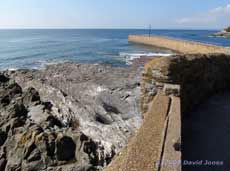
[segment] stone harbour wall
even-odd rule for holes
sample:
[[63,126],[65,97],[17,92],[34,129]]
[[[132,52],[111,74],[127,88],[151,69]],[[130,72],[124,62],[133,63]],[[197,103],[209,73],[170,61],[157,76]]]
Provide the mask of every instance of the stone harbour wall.
[[172,38],[155,36],[150,36],[152,37],[141,35],[129,35],[129,39],[128,37],[129,42],[137,43],[142,44],[159,47],[168,49],[172,50],[176,52],[188,54],[201,53],[221,53],[230,54],[230,48],[218,46],[207,44],[189,41],[176,39]]
[[[230,83],[230,74],[226,74],[230,72],[230,56],[225,54],[190,54],[186,55],[177,55],[167,58],[163,58],[159,61],[154,63],[146,69],[144,80],[153,80],[157,81],[157,84],[165,84],[163,85],[172,84],[176,84],[181,86],[180,94],[182,107],[182,112],[188,111],[213,94],[217,92],[227,88]],[[143,103],[143,112],[145,107]],[[146,97],[145,93],[143,96]]]
[[142,126],[134,137],[130,141],[126,148],[114,159],[107,169],[109,171],[139,171],[143,170],[148,171],[162,171],[181,170],[180,164],[177,165],[171,164],[167,161],[176,161],[180,162],[182,157],[181,148],[181,131],[182,133],[181,127],[184,115],[185,112],[189,111],[194,107],[212,95],[219,91],[226,89],[230,84],[230,75],[226,73],[230,72],[230,56],[225,54],[191,54],[185,55],[181,54],[176,56],[155,58],[145,65],[141,86],[142,96],[141,95],[142,102],[141,107],[144,120]]

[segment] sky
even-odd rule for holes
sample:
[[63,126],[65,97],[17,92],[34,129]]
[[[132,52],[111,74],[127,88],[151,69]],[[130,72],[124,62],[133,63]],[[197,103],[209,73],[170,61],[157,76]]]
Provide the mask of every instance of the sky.
[[230,25],[230,0],[0,0],[0,29],[13,28],[139,28],[137,29],[148,28],[150,23],[153,29],[221,29],[229,25]]

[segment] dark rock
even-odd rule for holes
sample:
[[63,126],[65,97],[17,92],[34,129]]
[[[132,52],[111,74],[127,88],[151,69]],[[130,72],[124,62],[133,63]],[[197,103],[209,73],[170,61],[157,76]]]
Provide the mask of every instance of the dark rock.
[[7,138],[7,133],[1,130],[0,131],[0,146],[2,146],[5,142]]
[[21,166],[20,164],[14,164],[12,165],[7,165],[6,168],[7,171],[9,170],[10,171],[22,171]]
[[32,151],[36,149],[36,144],[35,146],[34,142],[30,142],[29,144],[25,149],[24,155],[24,159],[27,159],[30,155],[32,152]]
[[37,161],[41,159],[41,153],[38,149],[34,149],[28,157],[27,160],[29,162]]
[[54,140],[50,140],[50,141],[47,145],[46,151],[47,149],[47,155],[50,157],[54,157],[55,153],[55,140],[53,139]]
[[182,137],[178,138],[176,142],[175,142],[173,146],[175,151],[181,151],[181,138]]
[[98,148],[98,144],[91,140],[87,142],[86,142],[84,146],[84,153],[85,151],[88,155],[90,160],[90,163],[94,166],[103,165],[103,162],[100,162],[100,160],[97,152],[96,152]]
[[40,102],[40,98],[39,93],[33,88],[31,87],[29,88],[24,92],[22,96],[23,102],[24,105],[28,106],[32,103],[36,102],[38,103]]
[[0,171],[4,171],[6,166],[7,160],[5,158],[1,158],[3,159],[0,159]]
[[45,160],[44,162],[41,158],[41,160],[31,161],[32,162],[25,161],[23,162],[21,167],[21,171],[46,171],[46,169]]
[[7,95],[5,96],[1,99],[1,104],[4,106],[9,104],[10,102],[10,97]]
[[4,83],[9,81],[9,77],[8,79],[5,75],[1,74],[0,75],[0,83]]
[[48,109],[47,110],[51,111],[53,106],[51,102],[43,102],[42,104],[44,105],[44,109]]
[[72,138],[65,136],[62,137],[57,139],[56,144],[56,155],[58,160],[61,161],[67,161],[75,159],[75,154],[76,146],[73,140],[72,139]]
[[12,99],[16,96],[21,94],[22,93],[22,89],[21,88],[18,84],[14,83],[10,84],[11,83],[7,83],[7,85],[4,85],[6,86],[0,88],[0,106],[5,106],[9,104]]
[[6,112],[8,116],[8,117],[12,118],[21,117],[26,117],[28,112],[24,105],[22,104],[15,104],[11,105],[7,110],[9,111]]
[[120,112],[117,108],[111,105],[104,103],[103,102],[103,107],[107,112],[112,113],[119,114]]
[[90,139],[84,134],[83,133],[80,137],[80,141],[82,142],[87,141]]
[[12,120],[11,118],[10,124],[12,129],[24,126],[25,125],[26,119],[24,118],[13,118]]
[[111,154],[107,155],[104,156],[104,153],[98,153],[98,151],[102,151],[105,150],[103,146],[99,143],[101,142],[96,142],[91,139],[88,139],[84,144],[84,152],[88,154],[90,162],[90,163],[93,167],[90,169],[95,169],[95,166],[100,167],[100,166],[103,167],[109,164],[116,153],[115,152],[113,148]]
[[49,117],[48,115],[47,122],[49,122],[49,127],[59,126],[57,127],[61,128],[62,126],[62,122],[55,117],[51,115]]
[[110,124],[114,121],[109,118],[100,114],[96,113],[96,114],[95,118],[96,116],[95,120],[100,123],[109,125]]
[[3,146],[1,147],[0,148],[0,160],[2,158],[6,158],[6,148],[7,147]]

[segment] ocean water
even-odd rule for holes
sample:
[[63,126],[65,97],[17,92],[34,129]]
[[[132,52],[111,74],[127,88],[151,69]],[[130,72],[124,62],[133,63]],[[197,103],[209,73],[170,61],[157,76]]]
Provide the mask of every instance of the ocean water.
[[[128,42],[128,34],[148,34],[148,30],[128,30],[130,29],[123,30],[115,29],[117,30],[110,29],[104,30],[96,29],[86,30],[75,29],[55,30],[50,29],[38,30],[33,29],[31,30],[0,30],[0,70],[8,69],[29,68],[37,69],[42,68],[46,65],[56,63],[71,61],[71,62],[88,63],[97,63],[110,64],[114,66],[127,66],[132,58],[137,58],[144,54],[153,56],[162,53],[166,56],[171,52],[168,51],[163,51],[159,49],[151,47],[129,43]],[[152,30],[152,34],[202,42],[218,45],[226,46],[230,46],[230,39],[226,38],[218,38],[210,37],[209,35],[217,31],[199,30]]]

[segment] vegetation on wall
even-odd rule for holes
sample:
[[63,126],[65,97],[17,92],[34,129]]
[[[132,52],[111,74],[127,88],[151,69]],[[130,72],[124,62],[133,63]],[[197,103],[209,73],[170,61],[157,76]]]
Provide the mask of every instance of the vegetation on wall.
[[223,29],[227,32],[230,32],[230,26],[228,27],[225,29]]

